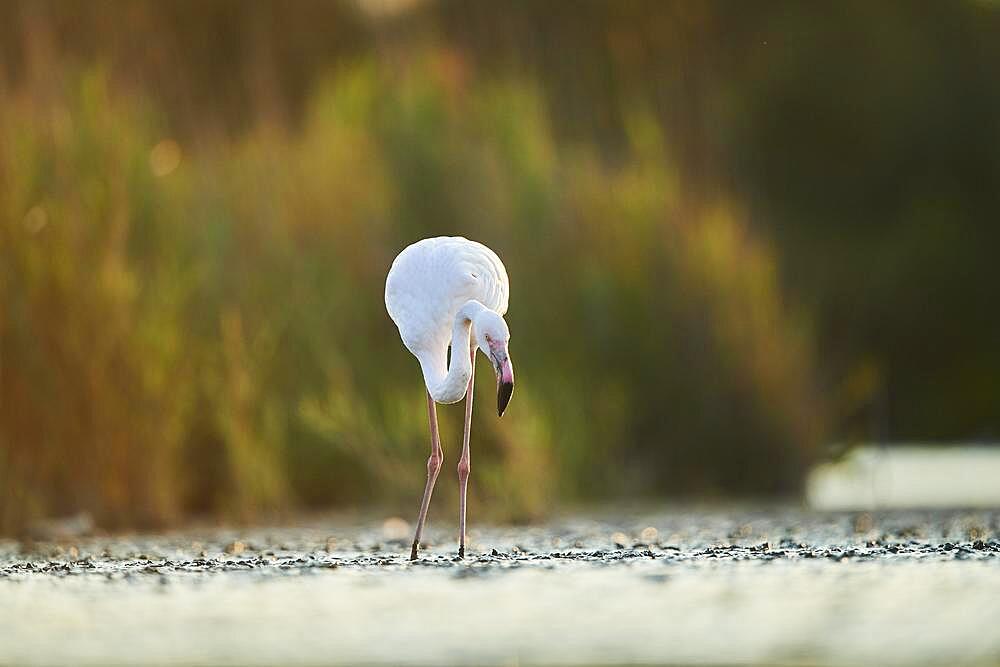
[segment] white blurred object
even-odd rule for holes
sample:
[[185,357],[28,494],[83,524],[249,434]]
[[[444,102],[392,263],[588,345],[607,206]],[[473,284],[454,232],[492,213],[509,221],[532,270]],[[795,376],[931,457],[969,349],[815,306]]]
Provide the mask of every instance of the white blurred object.
[[1000,446],[944,446],[898,445],[884,448],[868,446],[854,449],[841,461],[819,465],[810,472],[806,488],[807,501],[812,508],[823,510],[849,510],[923,508],[985,508],[1000,507]]
[[71,540],[91,534],[96,526],[92,516],[84,511],[75,515],[63,517],[57,517],[37,520],[28,526],[28,533],[31,538],[42,541],[60,541]]

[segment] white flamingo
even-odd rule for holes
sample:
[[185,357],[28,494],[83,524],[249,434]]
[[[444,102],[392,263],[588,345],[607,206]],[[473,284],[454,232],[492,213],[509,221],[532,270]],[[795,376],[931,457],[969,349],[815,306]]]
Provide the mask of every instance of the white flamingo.
[[[426,388],[431,437],[431,453],[427,463],[427,478],[419,512],[410,559],[415,560],[432,493],[443,459],[436,414],[436,403],[455,403],[466,397],[463,446],[458,468],[460,490],[459,557],[463,559],[465,549],[466,495],[470,466],[469,448],[476,346],[492,361],[497,377],[498,415],[502,416],[513,392],[513,371],[508,351],[509,330],[503,317],[508,307],[509,285],[505,267],[497,255],[485,245],[459,237],[438,237],[421,240],[407,247],[396,257],[387,276],[385,298],[387,311],[397,326],[404,344],[420,363]],[[450,365],[448,359],[449,345],[452,351]]]

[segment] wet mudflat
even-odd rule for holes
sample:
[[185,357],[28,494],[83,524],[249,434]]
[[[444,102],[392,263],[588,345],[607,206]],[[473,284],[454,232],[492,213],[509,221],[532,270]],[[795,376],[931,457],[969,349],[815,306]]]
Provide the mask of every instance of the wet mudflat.
[[282,528],[188,530],[169,534],[76,538],[31,543],[0,543],[0,664],[306,665],[372,663],[397,664],[959,664],[1000,664],[1000,512],[914,512],[821,514],[774,508],[677,508],[664,512],[617,511],[596,517],[567,517],[543,526],[477,529],[470,534],[471,556],[455,560],[451,532],[437,518],[429,533],[431,544],[417,563],[408,562],[408,526],[400,520],[335,518]]

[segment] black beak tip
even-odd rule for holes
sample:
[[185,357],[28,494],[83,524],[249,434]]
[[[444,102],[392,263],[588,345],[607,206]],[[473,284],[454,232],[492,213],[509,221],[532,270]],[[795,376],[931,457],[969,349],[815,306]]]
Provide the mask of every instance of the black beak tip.
[[502,417],[509,402],[512,394],[514,385],[511,383],[500,382],[498,385],[498,416]]

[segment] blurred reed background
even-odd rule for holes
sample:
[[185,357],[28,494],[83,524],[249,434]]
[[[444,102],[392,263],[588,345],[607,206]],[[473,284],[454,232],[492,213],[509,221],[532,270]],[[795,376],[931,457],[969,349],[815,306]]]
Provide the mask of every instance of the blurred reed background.
[[[499,519],[534,519],[554,504],[627,497],[784,495],[797,493],[809,463],[831,454],[828,444],[860,438],[942,440],[995,437],[1000,430],[1000,315],[996,256],[1000,241],[1000,6],[994,2],[440,2],[409,0],[317,2],[5,0],[0,15],[0,531],[19,531],[33,519],[87,512],[106,528],[159,526],[197,515],[238,519],[310,508],[376,506],[414,509],[422,487],[428,438],[421,376],[383,309],[383,279],[394,254],[418,237],[458,233],[487,243],[505,259],[512,281],[510,321],[519,385],[505,419],[480,409],[474,422],[473,512]],[[462,408],[442,408],[446,460],[456,461]],[[441,483],[437,503],[452,502],[455,484]],[[480,373],[481,392],[490,392],[491,373]]]

